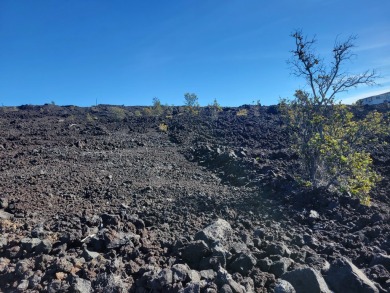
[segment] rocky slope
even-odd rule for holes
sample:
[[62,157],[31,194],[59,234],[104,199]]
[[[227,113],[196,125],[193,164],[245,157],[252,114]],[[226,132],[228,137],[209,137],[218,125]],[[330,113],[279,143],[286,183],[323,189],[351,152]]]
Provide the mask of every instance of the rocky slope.
[[[237,116],[238,108],[226,108],[219,112],[207,107],[190,116],[183,108],[172,108],[156,118],[143,108],[102,106],[85,108],[44,105],[0,109],[0,169],[0,290],[4,292],[299,292],[390,292],[390,225],[389,192],[390,150],[387,145],[372,150],[376,168],[385,178],[373,192],[372,207],[361,206],[357,200],[320,190],[304,192],[294,184],[291,171],[297,167],[296,156],[289,148],[288,135],[275,107],[244,107],[247,115]],[[362,116],[368,108],[360,108],[356,112]]]

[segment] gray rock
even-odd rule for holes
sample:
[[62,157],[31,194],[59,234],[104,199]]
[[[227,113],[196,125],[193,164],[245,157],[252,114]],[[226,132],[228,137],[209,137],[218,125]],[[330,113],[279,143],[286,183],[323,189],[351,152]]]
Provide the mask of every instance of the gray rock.
[[195,240],[202,240],[206,242],[211,247],[220,244],[223,246],[227,246],[233,234],[233,230],[228,222],[222,219],[219,219],[213,223],[202,230],[195,235]]
[[0,219],[5,220],[10,220],[14,218],[14,215],[9,213],[2,210],[0,210]]
[[310,248],[314,249],[318,247],[319,245],[320,247],[320,242],[313,236],[307,234],[306,233],[303,237],[305,244],[309,246]]
[[51,252],[52,248],[52,244],[50,240],[48,239],[44,239],[37,245],[35,249],[36,253],[41,254],[39,253],[45,254],[49,254]]
[[240,253],[236,259],[229,266],[232,272],[238,272],[243,275],[247,275],[252,268],[256,265],[257,261],[255,257],[254,257],[249,253]]
[[94,288],[104,288],[104,292],[128,292],[129,288],[128,289],[129,285],[127,283],[123,282],[121,276],[115,275],[112,273],[100,273],[94,282]]
[[305,263],[314,269],[320,272],[324,272],[328,271],[330,267],[330,263],[325,259],[318,256],[311,256],[306,258]]
[[257,266],[259,267],[261,271],[265,272],[269,272],[270,269],[272,264],[273,264],[273,261],[267,257],[266,258],[258,260],[257,262]]
[[56,259],[55,264],[54,266],[56,270],[63,272],[70,273],[72,270],[74,266],[73,266],[72,262],[71,262],[67,259],[63,257]]
[[199,241],[193,241],[186,245],[184,248],[180,249],[182,256],[183,259],[192,267],[193,267],[197,268],[201,259],[206,256],[210,255],[211,252],[209,248],[205,242],[201,240],[197,240]]
[[300,247],[304,246],[305,244],[305,243],[304,239],[302,235],[295,235],[292,241],[292,244],[294,244]]
[[245,288],[232,279],[232,277],[225,269],[221,268],[220,267],[217,273],[216,282],[221,288],[224,284],[228,284],[233,292],[236,293],[243,293],[245,292]]
[[200,271],[200,272],[201,279],[210,280],[208,281],[214,280],[216,276],[216,272],[214,270],[210,269],[208,270],[204,270]]
[[203,258],[202,259],[199,264],[199,270],[206,270],[211,269],[216,270],[221,266],[222,266],[220,260],[222,259],[212,256]]
[[180,289],[179,292],[180,293],[200,293],[201,286],[200,283],[196,282],[194,283],[188,283],[185,288]]
[[43,223],[39,223],[32,229],[31,233],[31,237],[35,238],[39,238],[42,239],[47,236],[48,233],[44,229]]
[[259,238],[257,237],[253,239],[253,242],[255,247],[260,249],[262,245],[262,240]]
[[383,265],[390,273],[390,257],[389,255],[381,254],[380,253],[375,255],[370,264],[370,266],[373,266],[379,264]]
[[88,280],[77,277],[76,277],[73,282],[72,287],[72,292],[79,293],[88,293],[92,292],[92,289],[91,282]]
[[7,198],[0,198],[0,208],[5,209],[8,207],[9,202]]
[[285,280],[279,279],[276,283],[274,290],[275,293],[296,293],[296,291],[292,285],[287,281]]
[[105,227],[109,225],[116,226],[120,223],[120,215],[110,214],[105,213],[101,215],[102,222]]
[[226,267],[227,259],[231,257],[232,256],[231,253],[222,247],[220,246],[216,246],[212,248],[212,254],[210,262],[212,268],[216,270],[220,267],[220,266],[224,268]]
[[104,241],[107,249],[115,249],[125,245],[129,245],[133,246],[138,244],[139,242],[140,236],[134,233],[130,232],[124,233],[126,232],[109,231],[106,230],[103,235]]
[[161,270],[158,275],[158,278],[160,286],[162,287],[171,285],[173,282],[173,273],[171,269],[167,268],[166,268],[162,270]]
[[8,258],[6,258],[0,257],[0,273],[4,273],[7,269],[9,265],[10,261]]
[[240,280],[240,284],[244,287],[246,292],[249,293],[254,293],[255,291],[255,287],[253,279],[249,277],[247,277],[242,280]]
[[172,269],[173,277],[173,282],[185,282],[188,278],[189,280],[190,276],[191,270],[187,264],[177,264],[173,265],[171,269]]
[[21,291],[23,291],[27,290],[29,285],[29,281],[25,279],[23,280],[18,284],[17,289]]
[[284,243],[272,243],[269,245],[268,246],[266,251],[269,255],[273,255],[288,256],[286,257],[290,256],[291,252]]
[[269,272],[274,274],[276,277],[280,277],[281,276],[288,271],[288,269],[291,265],[293,262],[291,259],[287,258],[282,258],[279,260],[274,262],[271,266]]
[[33,274],[32,270],[33,266],[32,262],[28,259],[22,259],[17,262],[15,269],[15,274],[19,277],[29,277]]
[[233,293],[233,291],[231,287],[227,284],[225,284],[221,287],[220,292],[223,293]]
[[266,235],[265,229],[263,228],[259,228],[255,230],[254,233],[254,238],[264,239],[264,238]]
[[88,249],[84,248],[82,255],[83,258],[87,261],[89,261],[99,256],[100,254],[97,252],[89,251]]
[[238,254],[244,252],[248,252],[249,250],[245,243],[239,242],[234,242],[229,245],[231,247],[229,247],[232,254]]
[[134,224],[137,230],[141,230],[145,229],[145,225],[144,221],[138,218],[138,216],[134,215],[126,215],[125,218],[126,221],[129,221]]
[[[281,276],[281,279],[285,280],[292,284],[295,290],[299,293],[331,293],[325,281],[320,273],[311,268],[301,268],[286,273]],[[344,291],[339,291],[342,292],[344,293]]]
[[62,284],[60,280],[53,280],[48,284],[47,289],[48,293],[56,293],[61,291]]
[[350,293],[378,293],[379,291],[375,286],[373,282],[367,278],[367,276],[350,261],[345,258],[340,258],[331,263],[330,269],[327,272],[325,278],[331,289],[337,292]]
[[20,242],[20,243],[22,249],[27,251],[28,253],[33,251],[33,249],[34,249],[43,241],[38,238],[23,238]]
[[1,235],[3,236],[0,236],[0,250],[6,247],[7,247],[8,243],[8,240],[6,236],[5,235]]
[[190,281],[194,283],[196,282],[200,282],[201,280],[201,276],[199,272],[195,270],[191,270],[189,273],[189,277]]
[[37,275],[37,273],[36,273],[28,279],[29,283],[29,288],[33,289],[37,287],[40,283],[42,278],[41,276]]
[[314,210],[310,210],[308,217],[312,219],[318,219],[320,217],[318,212]]

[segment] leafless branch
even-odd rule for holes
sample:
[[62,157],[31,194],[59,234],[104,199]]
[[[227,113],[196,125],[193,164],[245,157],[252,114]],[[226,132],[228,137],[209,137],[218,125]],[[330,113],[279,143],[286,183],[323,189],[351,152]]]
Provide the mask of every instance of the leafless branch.
[[313,47],[316,41],[315,37],[310,39],[304,36],[299,29],[290,35],[295,39],[295,49],[291,51],[293,55],[291,60],[287,62],[292,65],[293,74],[298,77],[303,76],[309,85],[311,94],[313,99],[318,105],[323,106],[333,104],[337,94],[343,92],[347,91],[351,88],[361,85],[374,85],[378,76],[375,71],[366,71],[360,74],[352,75],[342,71],[345,62],[350,60],[354,55],[351,50],[355,47],[356,36],[351,36],[344,41],[340,41],[336,39],[332,52],[333,60],[329,69],[325,66],[324,59],[317,56]]

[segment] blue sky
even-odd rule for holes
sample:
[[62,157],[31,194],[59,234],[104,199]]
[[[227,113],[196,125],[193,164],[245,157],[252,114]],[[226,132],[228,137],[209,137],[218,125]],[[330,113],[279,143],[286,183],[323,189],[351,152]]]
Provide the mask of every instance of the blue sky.
[[197,93],[201,105],[211,104],[215,98],[222,106],[237,106],[259,100],[264,105],[276,104],[280,97],[292,97],[295,89],[304,88],[304,80],[292,76],[287,62],[295,41],[289,35],[296,29],[301,29],[308,36],[317,36],[317,52],[325,57],[330,53],[336,37],[342,40],[351,35],[358,35],[355,52],[357,56],[345,68],[348,72],[358,73],[367,69],[376,69],[382,76],[379,87],[363,87],[338,97],[349,103],[359,97],[390,91],[390,0],[281,0],[271,1],[249,0],[171,0],[167,1],[155,0],[122,1],[112,0],[45,0],[0,0],[0,105],[40,104],[54,102],[59,105],[70,105],[89,106],[98,103],[126,105],[151,105],[153,97],[158,97],[163,104],[182,105],[184,92]]

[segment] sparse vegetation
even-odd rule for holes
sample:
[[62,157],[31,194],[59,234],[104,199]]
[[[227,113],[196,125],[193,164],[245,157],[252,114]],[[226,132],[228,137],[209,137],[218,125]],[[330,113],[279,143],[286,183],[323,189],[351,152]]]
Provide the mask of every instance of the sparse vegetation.
[[123,121],[126,117],[126,110],[123,108],[116,106],[112,106],[114,107],[110,107],[109,110],[115,120],[119,121]]
[[213,107],[215,111],[219,112],[222,111],[222,107],[221,106],[215,98],[212,105],[212,107]]
[[211,116],[213,120],[214,118],[214,120],[218,118],[218,113],[222,111],[222,108],[216,99],[214,99],[213,104],[212,104],[208,106],[211,111]]
[[302,170],[301,180],[307,186],[333,188],[347,192],[360,199],[363,204],[369,204],[371,188],[377,183],[380,177],[372,168],[372,160],[365,147],[371,138],[375,139],[377,135],[384,131],[383,117],[380,113],[372,112],[365,119],[356,120],[346,106],[338,105],[335,100],[337,94],[362,84],[373,84],[376,77],[375,72],[369,71],[356,75],[348,75],[342,72],[342,66],[352,55],[351,50],[354,46],[352,37],[344,42],[336,43],[333,49],[333,62],[329,68],[320,57],[316,56],[311,46],[316,42],[303,37],[299,31],[292,34],[296,45],[291,62],[295,75],[304,77],[309,87],[309,91],[297,90],[293,100],[283,100],[280,105],[285,116],[294,133],[293,137],[294,147],[298,154],[301,162]]
[[236,116],[240,116],[238,117],[243,116],[247,116],[248,114],[248,113],[247,109],[240,109],[236,114]]
[[87,122],[91,122],[90,123],[94,121],[95,119],[96,118],[89,113],[88,114],[87,112],[86,117]]
[[153,100],[153,114],[157,116],[158,116],[162,115],[164,111],[160,101],[157,97],[154,97]]
[[183,104],[187,107],[192,108],[199,107],[198,98],[196,94],[194,93],[186,93],[184,94],[185,104]]
[[151,116],[153,115],[153,111],[152,108],[148,107],[147,107],[143,109],[143,114],[146,116]]
[[167,132],[168,130],[168,125],[164,123],[160,123],[162,124],[159,124],[159,130],[162,132]]

